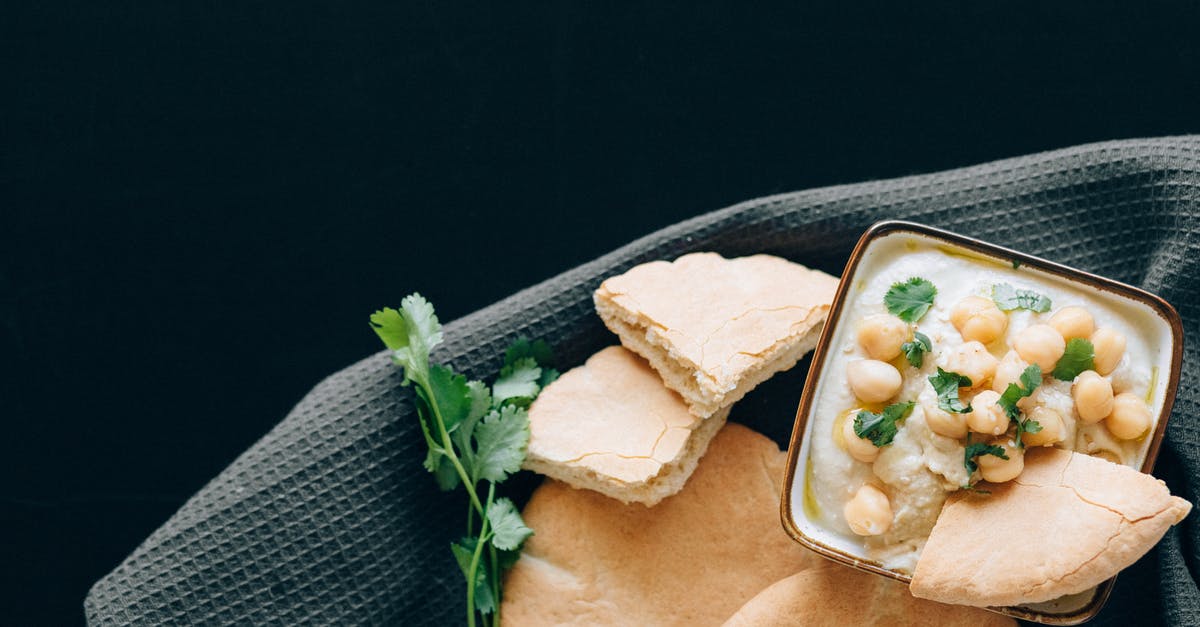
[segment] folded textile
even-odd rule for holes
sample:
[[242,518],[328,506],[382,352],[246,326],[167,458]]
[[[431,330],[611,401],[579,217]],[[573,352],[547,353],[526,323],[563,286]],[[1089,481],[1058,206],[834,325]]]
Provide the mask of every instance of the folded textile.
[[[461,526],[461,494],[442,494],[421,466],[425,445],[399,372],[382,352],[338,372],[316,386],[285,419],[194,496],[111,573],[94,585],[84,604],[90,625],[145,623],[261,624],[276,623],[449,625],[464,615],[461,576],[448,548]],[[1200,238],[1200,136],[1093,144],[927,175],[810,190],[749,201],[671,226],[447,325],[444,344],[433,356],[475,379],[497,372],[504,347],[519,335],[549,340],[564,368],[575,366],[613,340],[592,308],[592,293],[603,279],[650,260],[671,259],[692,251],[714,251],[730,257],[766,252],[838,275],[860,233],[877,219],[904,218],[950,229],[1143,287],[1167,299],[1183,314],[1186,337],[1184,372],[1156,474],[1167,481],[1172,491],[1195,503],[1200,480]],[[1200,624],[1200,597],[1194,569],[1200,562],[1200,525],[1193,517],[1169,531],[1161,545],[1121,575],[1107,606],[1092,625]],[[788,385],[764,385],[742,400],[730,416],[786,445],[807,359],[787,374]],[[526,473],[505,485],[506,493],[525,498],[539,479]]]

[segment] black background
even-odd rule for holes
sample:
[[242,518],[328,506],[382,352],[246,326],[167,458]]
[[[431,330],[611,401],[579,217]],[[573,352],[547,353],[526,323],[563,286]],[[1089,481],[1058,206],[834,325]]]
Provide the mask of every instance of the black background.
[[672,222],[751,197],[803,188],[924,172],[1096,140],[1200,131],[1199,6],[1193,3],[952,3],[914,7],[776,8],[705,2],[678,6],[404,2],[50,2],[0,7],[0,364],[0,623],[79,623],[83,594],[192,494],[270,427],[320,378],[380,348],[365,322],[370,311],[419,289],[447,321]]

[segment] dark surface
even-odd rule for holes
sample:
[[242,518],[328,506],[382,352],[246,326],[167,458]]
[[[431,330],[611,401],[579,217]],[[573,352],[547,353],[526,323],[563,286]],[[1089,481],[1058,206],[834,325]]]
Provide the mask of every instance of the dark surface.
[[[263,623],[447,625],[462,619],[464,599],[457,565],[448,557],[448,544],[461,533],[462,495],[438,492],[420,464],[425,446],[399,372],[381,352],[325,379],[284,420],[202,490],[90,593],[86,606],[91,624],[196,622],[206,624]],[[676,224],[451,323],[434,358],[475,379],[497,371],[504,348],[518,336],[543,338],[554,346],[563,367],[573,367],[613,339],[593,311],[591,294],[601,280],[637,264],[700,249],[731,256],[767,251],[835,272],[864,228],[883,217],[904,217],[1008,244],[1015,248],[1144,287],[1174,303],[1183,317],[1186,338],[1200,333],[1200,137],[1097,144],[931,175],[813,190],[752,201]],[[1198,525],[1191,518],[1169,530],[1163,543],[1123,574],[1096,625],[1200,625],[1200,595],[1194,573]],[[1179,392],[1157,469],[1175,492],[1196,503],[1200,461],[1200,346],[1188,342]],[[803,365],[737,403],[730,417],[784,441],[797,399]],[[527,475],[503,489],[521,504],[536,480]]]
[[1199,6],[1181,3],[1096,3],[829,9],[747,10],[709,2],[680,9],[646,6],[599,10],[566,5],[455,7],[437,3],[95,3],[51,1],[0,5],[0,54],[6,77],[0,111],[0,400],[6,433],[0,442],[0,606],[7,620],[23,624],[79,622],[82,595],[186,499],[274,425],[317,380],[378,348],[364,321],[367,312],[419,289],[451,320],[667,224],[739,200],[776,192],[934,170],[1089,141],[1197,131]]

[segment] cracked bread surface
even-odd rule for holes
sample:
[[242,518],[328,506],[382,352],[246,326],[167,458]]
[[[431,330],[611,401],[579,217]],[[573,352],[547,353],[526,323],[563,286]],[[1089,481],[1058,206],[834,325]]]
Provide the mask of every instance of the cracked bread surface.
[[787,576],[823,562],[819,556],[793,542],[779,525],[779,500],[786,455],[771,440],[739,424],[729,423],[714,437],[694,474],[681,491],[653,508],[623,504],[588,490],[577,490],[549,478],[534,493],[522,515],[534,532],[516,565],[506,575],[501,616],[505,625],[539,626],[544,625],[720,625],[763,588]]
[[650,506],[679,491],[692,473],[709,442],[724,423],[729,410],[722,410],[706,420],[691,414],[679,395],[665,387],[661,379],[641,357],[619,346],[610,346],[593,355],[583,366],[570,370],[545,389],[529,409],[531,436],[524,468],[565,482],[575,487],[592,490],[626,503],[639,503]]
[[1056,448],[1039,448],[1027,452],[1024,472],[1012,482],[985,486],[993,494],[980,496],[959,492],[948,499],[918,561],[910,587],[914,596],[947,603],[980,606],[1007,606],[1042,602],[1085,591],[1112,577],[1153,548],[1171,526],[1181,521],[1193,507],[1188,501],[1171,495],[1163,482],[1145,473],[1098,458]]
[[619,336],[623,345],[646,358],[662,377],[667,386],[680,393],[696,416],[706,417],[742,398],[745,394],[777,372],[790,368],[815,345],[839,281],[830,275],[767,254],[727,259],[715,253],[692,253],[670,262],[656,261],[637,266],[625,273],[605,280],[593,295],[596,309],[608,328]]

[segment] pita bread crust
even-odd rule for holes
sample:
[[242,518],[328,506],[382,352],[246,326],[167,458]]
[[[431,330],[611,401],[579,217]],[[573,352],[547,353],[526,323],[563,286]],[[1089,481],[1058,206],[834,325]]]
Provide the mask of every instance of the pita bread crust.
[[505,581],[502,618],[507,625],[719,625],[765,586],[822,559],[794,543],[779,526],[778,510],[785,456],[771,440],[732,422],[719,432],[683,491],[650,510],[640,505],[624,505],[590,491],[576,490],[550,479],[537,489],[522,515],[535,534]]
[[1183,519],[1192,507],[1188,501],[1170,495],[1164,483],[1151,476],[1102,459],[1055,448],[1037,448],[1026,453],[1025,472],[1011,483],[989,486],[991,496],[953,495],[947,502],[919,558],[910,588],[914,596],[949,603],[978,606],[1004,606],[1043,602],[1090,589],[1113,576],[1148,552],[1171,526]]
[[594,490],[618,500],[653,505],[682,488],[710,441],[724,423],[727,409],[705,421],[691,414],[680,397],[665,387],[657,374],[637,355],[617,345],[594,354],[585,364],[564,374],[541,393],[529,410],[531,436],[524,468],[564,481],[576,487]]
[[827,563],[798,573],[777,582],[761,592],[745,605],[725,623],[723,627],[788,627],[800,624],[810,627],[844,627],[850,625],[869,627],[925,627],[929,625],[973,627],[1014,627],[1016,620],[982,609],[949,605],[914,598],[903,584],[880,576],[866,573],[832,562]]
[[646,358],[668,385],[682,395],[695,415],[706,417],[731,404],[775,373],[789,368],[814,347],[839,282],[836,278],[774,256],[764,255],[726,259],[714,253],[695,253],[682,256],[673,262],[657,261],[644,264],[603,282],[594,294],[595,307],[607,326],[620,337],[623,345]]

